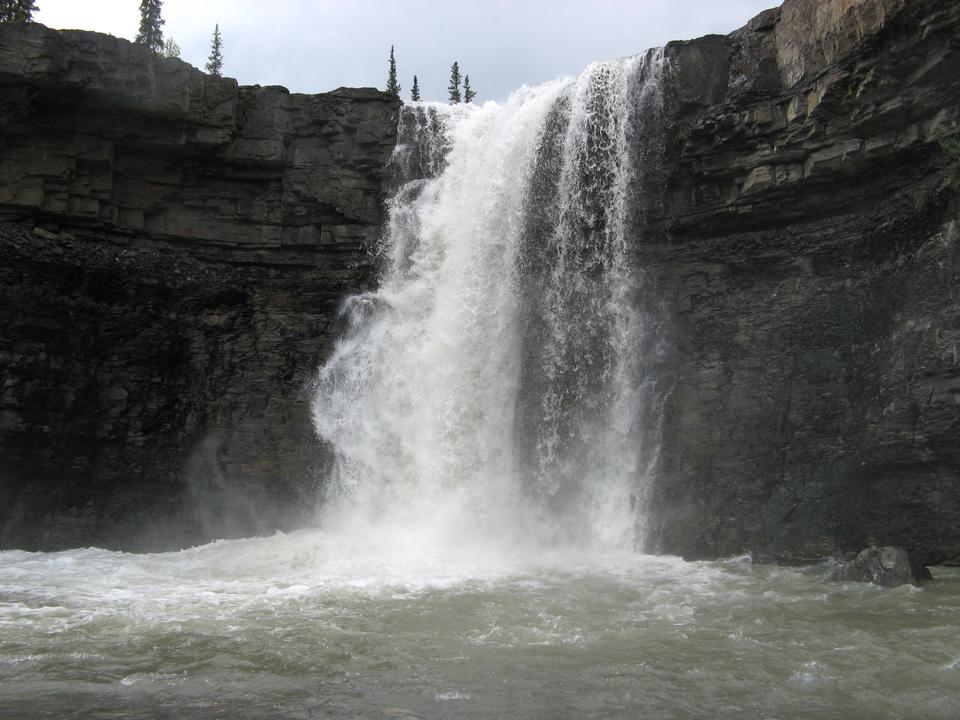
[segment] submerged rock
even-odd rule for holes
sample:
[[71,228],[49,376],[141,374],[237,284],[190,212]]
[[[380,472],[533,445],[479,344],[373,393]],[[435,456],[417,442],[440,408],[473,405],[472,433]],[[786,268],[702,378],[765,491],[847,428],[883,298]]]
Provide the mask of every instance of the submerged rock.
[[871,582],[886,587],[893,587],[905,584],[916,584],[918,579],[930,579],[929,573],[924,566],[919,568],[920,572],[916,572],[911,563],[910,557],[905,549],[892,546],[870,546],[859,553],[851,560],[838,562],[827,578],[832,582]]

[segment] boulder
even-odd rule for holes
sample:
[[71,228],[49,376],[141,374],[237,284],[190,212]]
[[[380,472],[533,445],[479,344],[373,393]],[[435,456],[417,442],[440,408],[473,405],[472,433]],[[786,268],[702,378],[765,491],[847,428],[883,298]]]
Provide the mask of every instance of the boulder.
[[827,579],[836,582],[869,582],[886,587],[893,587],[906,584],[917,584],[917,579],[909,555],[904,548],[892,546],[871,546],[859,552],[853,560],[837,562]]

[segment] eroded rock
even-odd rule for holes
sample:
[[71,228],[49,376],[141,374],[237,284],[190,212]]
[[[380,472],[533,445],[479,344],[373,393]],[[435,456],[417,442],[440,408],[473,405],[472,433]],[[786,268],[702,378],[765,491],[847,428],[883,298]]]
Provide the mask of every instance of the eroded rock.
[[838,582],[869,582],[886,587],[894,587],[905,584],[916,584],[917,579],[927,579],[915,577],[908,553],[904,548],[889,546],[872,546],[863,550],[851,560],[838,562],[831,571],[828,580]]

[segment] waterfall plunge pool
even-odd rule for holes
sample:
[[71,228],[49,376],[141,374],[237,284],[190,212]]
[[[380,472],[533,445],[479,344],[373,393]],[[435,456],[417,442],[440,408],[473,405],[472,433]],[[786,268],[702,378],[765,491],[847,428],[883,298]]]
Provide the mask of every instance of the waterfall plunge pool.
[[136,555],[88,549],[51,553],[0,552],[0,718],[602,718],[954,718],[960,716],[960,570],[938,568],[934,584],[885,590],[871,585],[823,583],[824,567],[797,569],[753,565],[745,558],[714,562],[687,562],[671,557],[481,546],[443,549],[383,533],[353,538],[308,531],[265,538],[219,542],[175,553]]

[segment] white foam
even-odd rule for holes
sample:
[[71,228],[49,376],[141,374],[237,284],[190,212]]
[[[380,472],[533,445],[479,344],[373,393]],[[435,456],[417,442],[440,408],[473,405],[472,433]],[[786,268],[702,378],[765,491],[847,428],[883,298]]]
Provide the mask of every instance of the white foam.
[[[627,263],[627,189],[634,176],[629,122],[641,99],[659,93],[658,56],[593,64],[580,77],[520,90],[503,103],[451,107],[419,103],[405,109],[396,166],[414,176],[394,195],[382,251],[385,262],[378,290],[349,300],[344,309],[351,326],[320,373],[313,410],[316,429],[336,456],[322,523],[338,533],[395,532],[397,542],[413,554],[453,544],[476,550],[486,543],[512,545],[532,542],[630,548],[637,544],[644,482],[659,441],[655,422],[649,438],[638,430],[650,389],[642,377],[639,347],[644,326],[632,298],[639,281]],[[556,171],[551,200],[530,196],[533,183]],[[531,216],[547,201],[550,222],[531,229]],[[545,253],[549,267],[528,267],[536,253]],[[559,153],[555,171],[544,167],[552,153]],[[538,294],[535,313],[527,296],[533,288]],[[526,387],[530,373],[543,388]],[[516,414],[523,403],[527,428]]]

